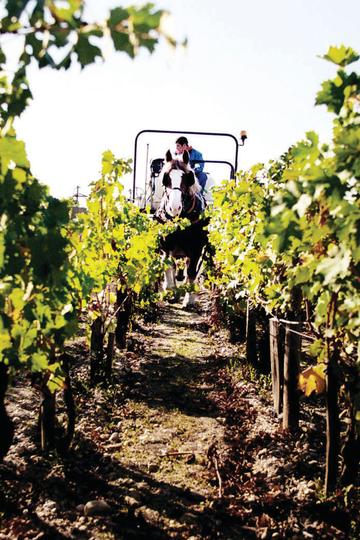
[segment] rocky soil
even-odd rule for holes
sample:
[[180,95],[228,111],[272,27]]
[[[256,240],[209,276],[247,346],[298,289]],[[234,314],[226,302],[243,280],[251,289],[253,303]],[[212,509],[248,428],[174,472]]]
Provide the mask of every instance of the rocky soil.
[[[210,333],[206,311],[201,310],[189,312],[174,304],[160,306],[158,322],[149,324],[139,323],[130,336],[128,351],[117,351],[112,382],[106,387],[92,389],[89,385],[88,351],[84,339],[80,338],[68,345],[72,361],[72,374],[77,406],[77,425],[73,445],[65,458],[54,454],[42,455],[38,448],[36,425],[39,397],[26,379],[19,382],[9,390],[7,408],[16,425],[15,442],[0,468],[0,539],[23,540],[66,539],[202,539],[285,538],[300,539],[323,538],[356,538],[359,533],[358,512],[358,488],[353,487],[326,500],[321,495],[324,464],[324,408],[319,400],[308,400],[302,403],[302,418],[299,432],[292,435],[283,432],[272,411],[268,377],[260,377],[243,361],[241,347],[231,345],[225,332]],[[202,307],[206,306],[206,294],[203,292]]]

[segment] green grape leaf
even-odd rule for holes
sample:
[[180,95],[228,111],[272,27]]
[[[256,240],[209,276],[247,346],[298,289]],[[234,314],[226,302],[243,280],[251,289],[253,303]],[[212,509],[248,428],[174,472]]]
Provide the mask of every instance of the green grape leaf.
[[116,28],[116,26],[128,19],[129,15],[129,13],[128,9],[125,9],[121,7],[116,7],[118,8],[111,9],[109,18],[107,22],[108,22],[108,26],[111,28]]
[[74,48],[74,52],[77,54],[78,60],[82,68],[94,62],[97,57],[103,58],[101,49],[98,47],[90,43],[89,38],[79,32],[78,36],[78,40]]
[[122,51],[127,53],[131,58],[135,58],[135,49],[133,44],[131,43],[129,34],[127,32],[123,32],[111,30],[111,37],[113,41],[114,47],[116,51]]
[[25,148],[25,144],[21,141],[19,141],[11,137],[4,137],[0,139],[0,147],[1,163],[2,173],[6,174],[10,163],[12,162],[20,167],[29,168],[29,163],[26,154]]
[[330,46],[327,53],[320,58],[322,58],[342,67],[344,67],[349,64],[356,61],[360,58],[359,54],[353,49],[350,47],[346,47],[342,45],[338,47]]
[[318,105],[325,104],[330,112],[333,112],[339,114],[344,104],[345,98],[345,90],[350,86],[359,84],[359,78],[355,73],[347,74],[344,70],[339,70],[335,80],[328,80],[323,82],[321,89],[317,94],[315,104]]

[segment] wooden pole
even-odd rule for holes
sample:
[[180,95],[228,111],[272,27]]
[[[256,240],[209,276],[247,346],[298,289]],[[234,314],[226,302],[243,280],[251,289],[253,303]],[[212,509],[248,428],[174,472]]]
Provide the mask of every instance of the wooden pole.
[[126,349],[126,337],[129,327],[131,318],[132,306],[132,295],[127,291],[123,292],[118,290],[117,295],[117,306],[122,306],[122,309],[119,309],[117,316],[117,320],[115,332],[115,339],[117,347],[121,349]]
[[285,340],[284,363],[284,380],[283,403],[283,428],[289,430],[293,430],[299,427],[299,393],[298,389],[299,369],[300,354],[301,340],[299,335],[294,332],[299,332],[301,325],[297,322],[287,322],[285,325]]
[[269,317],[266,313],[264,309],[261,309],[260,313],[258,313],[258,317],[257,321],[259,324],[259,318],[261,321],[261,331],[258,348],[259,350],[259,357],[258,361],[259,363],[259,367],[262,372],[269,373],[270,364],[270,353],[269,324]]
[[63,367],[65,374],[65,385],[63,393],[63,400],[65,405],[67,416],[67,424],[65,429],[65,433],[63,437],[57,444],[57,448],[60,453],[65,453],[69,448],[73,438],[75,431],[76,413],[74,396],[72,390],[70,373],[69,372],[69,365],[68,356],[64,354],[63,361]]
[[112,373],[113,359],[114,354],[115,338],[115,332],[110,332],[108,335],[108,339],[106,355],[106,361],[105,372],[106,378],[110,378]]
[[257,360],[256,339],[256,318],[254,312],[250,307],[250,301],[248,298],[247,305],[246,332],[246,357],[247,361],[255,365]]
[[[47,384],[48,380],[48,375],[44,372],[42,375],[41,387],[42,401],[40,405],[39,416],[41,450],[45,452],[55,447],[55,431],[56,409],[56,392],[52,393],[49,389]],[[55,363],[56,357],[55,345],[52,343],[49,364]]]
[[273,400],[275,413],[280,416],[283,404],[282,396],[283,384],[283,372],[284,374],[283,364],[284,360],[283,353],[280,341],[280,329],[278,320],[272,317],[269,322],[270,332],[269,330],[270,352],[270,357],[272,380]]
[[327,403],[326,426],[327,441],[326,444],[326,462],[325,485],[325,492],[327,496],[333,491],[336,486],[338,471],[339,437],[340,430],[339,421],[338,396],[339,387],[337,376],[338,351],[335,345],[335,349],[329,356],[326,375],[326,380],[327,392],[326,399]]
[[5,406],[5,395],[7,390],[9,377],[8,373],[8,369],[3,362],[0,362],[0,464],[7,453],[13,441],[14,429],[13,423],[10,419],[7,413]]
[[[358,475],[360,460],[360,433],[358,433],[356,426],[357,422],[356,418],[357,408],[355,404],[355,393],[356,383],[353,383],[353,387],[347,396],[348,404],[348,418],[349,422],[345,436],[345,442],[341,450],[342,462],[341,479],[342,485],[350,485]],[[357,378],[357,372],[354,365],[354,378]]]
[[96,384],[99,380],[100,376],[100,371],[102,367],[103,353],[104,340],[104,336],[103,321],[101,316],[96,318],[93,322],[91,326],[91,332],[90,355],[90,381],[92,385]]
[[45,452],[49,449],[55,447],[55,393],[51,393],[47,386],[47,381],[43,375],[42,388],[42,401],[40,405],[39,417],[40,437],[41,450]]

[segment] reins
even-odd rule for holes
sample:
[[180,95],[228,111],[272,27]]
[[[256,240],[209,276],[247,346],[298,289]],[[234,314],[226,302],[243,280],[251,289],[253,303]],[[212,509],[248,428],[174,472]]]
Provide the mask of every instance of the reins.
[[187,214],[191,214],[195,208],[196,202],[196,196],[194,195],[190,196],[192,197],[192,204],[189,210],[188,208],[185,213]]

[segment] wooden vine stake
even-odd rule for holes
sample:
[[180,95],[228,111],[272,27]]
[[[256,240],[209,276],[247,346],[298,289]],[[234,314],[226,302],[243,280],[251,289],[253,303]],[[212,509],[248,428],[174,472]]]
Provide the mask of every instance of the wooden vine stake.
[[280,340],[281,340],[279,322],[276,318],[271,318],[269,322],[270,357],[272,380],[272,385],[274,409],[276,414],[280,415],[283,403],[282,397],[283,383],[283,376],[284,372],[283,367],[283,353]]
[[5,406],[5,395],[8,385],[8,369],[3,362],[0,362],[0,464],[7,453],[13,441],[14,429],[13,424],[8,415]]
[[105,374],[106,378],[108,379],[111,377],[113,364],[114,351],[115,341],[115,333],[113,332],[109,332],[106,353]]
[[71,384],[71,379],[69,371],[69,360],[68,356],[64,355],[63,358],[63,367],[65,374],[65,382],[63,392],[63,399],[66,410],[67,420],[64,436],[57,442],[57,446],[58,450],[62,453],[66,452],[69,448],[73,438],[75,431],[76,414],[75,403],[74,397]]
[[115,333],[115,341],[118,348],[122,349],[126,349],[126,338],[130,323],[131,319],[132,310],[133,304],[133,299],[131,293],[128,291],[123,292],[121,290],[117,292],[117,308],[118,306],[117,319]]
[[251,309],[250,301],[248,298],[247,303],[246,331],[246,358],[249,363],[255,365],[257,360],[257,350],[256,343],[257,345],[256,330],[256,317],[253,309]]
[[338,397],[339,387],[337,375],[338,350],[335,344],[334,350],[329,354],[326,375],[326,399],[327,403],[326,424],[326,462],[325,485],[325,492],[327,496],[333,491],[336,485],[338,473],[339,435],[340,430],[339,423],[339,414]]
[[41,387],[42,399],[40,406],[39,415],[40,441],[41,450],[46,453],[50,448],[54,448],[55,444],[55,411],[56,407],[55,402],[55,393],[51,393],[47,385],[47,377],[46,375],[42,377]]
[[[340,354],[338,341],[332,339],[328,336],[326,339],[327,361],[326,378],[326,400],[327,404],[326,423],[326,461],[325,484],[325,494],[328,495],[333,491],[336,486],[338,473],[338,459],[340,439],[340,431],[339,412],[338,395],[339,391],[338,366]],[[327,330],[334,330],[338,298],[337,293],[333,293],[327,311]]]
[[298,389],[299,369],[299,365],[301,341],[300,336],[297,332],[300,332],[301,324],[296,322],[285,322],[285,340],[284,363],[284,381],[283,404],[283,428],[291,431],[299,427],[299,393]]
[[103,320],[101,316],[96,318],[93,322],[91,326],[91,332],[90,355],[90,381],[93,386],[100,380],[100,370],[101,370],[104,352],[104,329]]
[[270,358],[270,345],[269,332],[270,334],[269,316],[265,312],[265,310],[261,310],[261,317],[262,331],[259,339],[259,343],[258,347],[259,351],[259,366],[262,371],[268,372],[271,363]]

